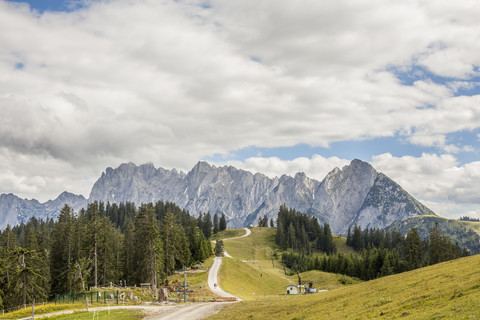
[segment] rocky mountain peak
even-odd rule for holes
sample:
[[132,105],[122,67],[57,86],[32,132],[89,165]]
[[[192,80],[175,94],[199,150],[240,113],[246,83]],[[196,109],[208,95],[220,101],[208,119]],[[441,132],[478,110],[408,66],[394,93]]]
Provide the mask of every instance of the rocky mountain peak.
[[57,199],[41,204],[34,200],[22,200],[13,195],[0,195],[0,214],[15,217],[7,221],[11,224],[35,216],[48,215],[52,216],[66,203],[75,208],[93,201],[146,203],[160,200],[174,202],[196,216],[201,212],[226,213],[229,228],[247,226],[254,223],[264,215],[273,220],[277,218],[278,210],[281,204],[315,216],[322,222],[328,222],[334,234],[345,234],[348,228],[356,224],[365,227],[383,228],[392,221],[408,216],[432,213],[386,176],[378,173],[369,163],[356,159],[346,166],[333,169],[321,182],[310,178],[303,172],[299,172],[293,177],[286,175],[272,179],[260,173],[253,173],[230,166],[217,167],[201,160],[187,173],[155,167],[150,163],[137,166],[132,163],[125,163],[114,169],[109,167],[94,184],[88,200],[83,197],[64,192]]

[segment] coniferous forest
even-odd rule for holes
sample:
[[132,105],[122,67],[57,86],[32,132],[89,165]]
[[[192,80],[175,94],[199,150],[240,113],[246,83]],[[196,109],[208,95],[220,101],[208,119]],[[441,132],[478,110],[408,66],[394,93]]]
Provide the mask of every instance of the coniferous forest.
[[[311,270],[316,270],[347,275],[364,280],[371,280],[376,278],[399,273],[469,255],[468,251],[461,248],[440,232],[438,224],[430,230],[429,238],[422,240],[415,227],[404,238],[400,232],[395,230],[391,232],[377,229],[368,229],[363,230],[358,226],[353,227],[353,232],[349,228],[346,244],[354,249],[358,254],[347,254],[330,250],[317,246],[317,250],[324,253],[316,253],[312,250],[304,250],[312,247],[312,243],[302,242],[305,237],[301,235],[306,233],[308,238],[309,232],[305,231],[302,224],[296,224],[301,226],[301,232],[295,232],[295,223],[288,223],[289,227],[283,229],[279,228],[277,234],[277,243],[283,243],[282,249],[292,249],[292,251],[284,252],[282,256],[282,260],[285,266],[295,271],[300,272]],[[307,221],[308,216],[284,208],[279,211],[284,215],[288,210],[287,221],[291,221],[292,217],[296,217],[297,221]],[[300,238],[292,236],[300,233]],[[327,234],[327,224],[324,229]],[[303,245],[298,245],[299,241]]]
[[[123,284],[129,286],[147,283],[157,286],[168,281],[168,276],[184,265],[190,266],[203,261],[213,254],[209,239],[212,232],[212,216],[208,213],[195,218],[186,211],[169,202],[162,202],[143,204],[137,208],[134,203],[106,204],[94,202],[76,214],[67,204],[61,211],[57,220],[40,221],[34,218],[27,223],[13,228],[7,227],[0,235],[0,306],[6,309],[17,306],[51,299],[55,294],[77,292],[87,290],[92,287]],[[220,218],[215,214],[218,231],[226,229],[225,215]]]
[[311,216],[298,212],[294,209],[287,208],[286,205],[281,205],[279,210],[277,223],[276,243],[282,251],[289,249],[304,254],[311,254],[316,251],[321,251],[330,254],[336,252],[336,247],[334,243],[332,233],[329,225],[327,222],[321,227],[316,217]]

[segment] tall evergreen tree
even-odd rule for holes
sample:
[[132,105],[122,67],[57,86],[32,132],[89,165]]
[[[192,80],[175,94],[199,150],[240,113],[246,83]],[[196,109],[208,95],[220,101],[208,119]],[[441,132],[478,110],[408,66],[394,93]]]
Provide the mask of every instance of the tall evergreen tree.
[[205,238],[209,239],[211,237],[212,231],[212,220],[211,216],[209,212],[207,212],[207,213],[203,218],[203,230],[205,237]]
[[220,232],[221,231],[226,230],[227,228],[227,226],[226,217],[224,213],[223,212],[220,218],[219,225]]
[[355,225],[353,231],[352,242],[352,246],[355,251],[361,251],[364,247],[364,239],[362,235],[362,231],[360,226]]
[[423,245],[420,237],[416,228],[412,228],[407,235],[405,245],[405,251],[406,259],[409,269],[414,269],[418,268],[422,266],[423,254]]
[[52,232],[51,248],[50,253],[50,267],[51,289],[51,297],[56,293],[72,292],[72,284],[68,276],[71,272],[73,256],[73,210],[66,204],[61,210],[56,224]]
[[135,249],[136,275],[136,283],[147,282],[151,283],[152,286],[157,287],[159,280],[163,277],[164,255],[162,243],[156,218],[153,206],[152,204],[141,205],[135,218],[135,231],[134,240],[136,251]]
[[217,213],[215,213],[213,221],[213,233],[216,234],[220,231],[219,222],[219,218]]
[[174,270],[176,266],[179,267],[186,263],[184,250],[186,249],[185,243],[186,239],[183,233],[183,229],[179,225],[175,216],[171,213],[167,213],[163,220],[162,225],[161,233],[163,237],[164,250],[165,254],[164,260],[165,266],[165,275],[168,277]]
[[446,248],[444,246],[443,236],[440,231],[439,227],[438,222],[436,222],[434,227],[430,231],[430,241],[429,256],[430,262],[431,264],[435,264],[443,261],[443,253]]
[[123,257],[124,255],[123,268],[123,278],[126,282],[127,285],[133,285],[135,280],[135,276],[134,271],[136,266],[135,259],[135,230],[134,223],[130,222],[127,226],[125,231],[124,238],[125,239],[124,244],[124,250]]

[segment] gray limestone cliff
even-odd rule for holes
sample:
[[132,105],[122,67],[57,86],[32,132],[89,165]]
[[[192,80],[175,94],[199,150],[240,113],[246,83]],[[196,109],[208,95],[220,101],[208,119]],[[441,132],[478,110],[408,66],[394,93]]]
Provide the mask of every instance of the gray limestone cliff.
[[78,210],[87,205],[87,199],[80,195],[76,195],[68,192],[63,192],[54,200],[50,200],[44,203],[41,203],[34,199],[30,200],[26,199],[22,199],[12,194],[0,194],[0,230],[4,229],[7,225],[14,226],[22,223],[26,223],[31,217],[46,218],[56,218],[59,212],[64,205],[67,204],[75,210]]
[[66,193],[59,196],[56,200],[41,204],[34,200],[23,200],[11,195],[0,195],[0,216],[8,218],[0,222],[0,229],[8,224],[15,224],[36,215],[41,211],[54,217],[66,201],[75,209],[94,201],[113,202],[117,203],[131,201],[138,204],[162,200],[173,202],[196,216],[201,212],[223,213],[227,216],[229,228],[240,227],[256,224],[259,218],[267,215],[268,219],[276,220],[279,206],[284,204],[301,212],[316,216],[320,221],[329,223],[334,234],[345,234],[350,226],[357,224],[363,228],[370,227],[383,228],[394,222],[416,215],[433,214],[430,210],[417,201],[397,184],[365,162],[356,159],[341,169],[335,168],[321,182],[310,178],[303,173],[298,173],[293,177],[285,175],[280,177],[270,178],[260,173],[255,174],[229,166],[216,167],[205,162],[199,162],[187,173],[160,168],[156,169],[152,164],[136,165],[132,163],[123,164],[116,168],[107,168],[92,188],[88,201],[82,197]]
[[124,164],[115,169],[108,168],[92,188],[89,201],[108,201],[112,202],[131,201],[142,203],[160,200],[171,201],[197,215],[201,212],[223,213],[227,216],[229,228],[247,226],[255,223],[264,215],[275,220],[277,216],[279,206],[284,203],[289,207],[316,216],[320,222],[328,222],[335,234],[346,234],[349,227],[358,224],[363,228],[370,227],[383,228],[391,223],[415,215],[434,213],[417,201],[397,184],[383,174],[378,172],[368,163],[356,159],[342,169],[335,168],[321,182],[309,178],[303,173],[297,173],[294,177],[286,176],[271,178],[259,173],[255,174],[229,166],[217,167],[201,161],[186,175],[175,170],[155,169],[152,164],[138,166],[131,164]]

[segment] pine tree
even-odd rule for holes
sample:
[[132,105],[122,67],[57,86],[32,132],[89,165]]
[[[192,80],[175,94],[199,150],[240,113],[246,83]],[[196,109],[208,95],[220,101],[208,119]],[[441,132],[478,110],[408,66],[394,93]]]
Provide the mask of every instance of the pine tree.
[[0,294],[2,297],[4,307],[15,306],[17,305],[13,302],[15,299],[13,292],[15,281],[16,272],[15,271],[16,266],[16,262],[12,254],[17,248],[17,238],[15,234],[8,224],[4,231],[0,240],[0,259],[2,263],[0,270]]
[[215,250],[215,255],[218,257],[222,257],[224,254],[224,249],[223,242],[222,240],[218,240],[216,241]]
[[135,218],[135,231],[134,240],[136,251],[135,249],[136,273],[136,283],[147,282],[151,283],[155,288],[159,284],[159,280],[163,276],[164,256],[163,247],[153,206],[151,203],[140,207]]
[[219,218],[217,213],[215,213],[213,223],[213,233],[216,234],[220,231],[219,224]]
[[135,230],[134,223],[130,222],[127,226],[125,231],[124,238],[125,239],[124,243],[123,254],[124,258],[123,265],[123,279],[125,279],[127,285],[133,285],[135,277],[134,271],[136,266],[135,259]]
[[362,250],[365,246],[361,228],[360,226],[355,225],[353,231],[352,242],[352,246],[354,250],[358,252]]
[[227,226],[226,217],[224,213],[223,212],[221,218],[220,216],[219,227],[220,231],[226,230],[227,228]]
[[333,237],[328,223],[325,223],[324,226],[324,235],[325,233],[324,242],[324,252],[327,252],[325,253],[330,254],[336,252],[336,247],[333,241]]
[[98,251],[98,268],[100,275],[101,283],[105,286],[111,282],[116,284],[119,280],[119,244],[122,240],[119,231],[115,228],[106,215],[99,217],[98,224],[98,243],[97,247]]
[[211,237],[212,231],[212,220],[211,216],[209,212],[207,212],[207,213],[203,218],[203,231],[206,239],[208,239]]
[[14,290],[16,298],[14,301],[24,305],[32,303],[35,301],[43,301],[47,298],[47,293],[45,289],[39,285],[42,281],[43,275],[41,274],[40,261],[38,254],[35,250],[28,250],[23,248],[19,248],[12,253],[18,262],[16,268]]
[[413,270],[422,266],[423,253],[422,251],[423,245],[417,230],[416,228],[412,228],[407,235],[406,239],[405,248],[405,253],[406,259],[409,269]]
[[438,222],[436,222],[434,228],[430,229],[430,239],[429,256],[430,262],[431,264],[435,264],[443,261],[443,251],[445,250],[444,246],[444,242],[442,238],[442,235],[439,228]]
[[177,264],[177,262],[181,262],[182,254],[182,249],[184,246],[182,242],[183,240],[181,236],[181,229],[177,222],[176,217],[171,213],[167,213],[163,220],[162,225],[161,233],[163,238],[164,249],[164,253],[165,275],[168,277],[172,272]]
[[52,232],[51,248],[50,253],[50,267],[51,289],[51,296],[57,293],[66,293],[72,291],[71,282],[68,276],[71,272],[73,256],[73,231],[73,210],[67,205],[65,205],[60,212],[57,222]]
[[349,226],[346,240],[346,245],[351,246],[352,246],[352,240],[351,229]]

